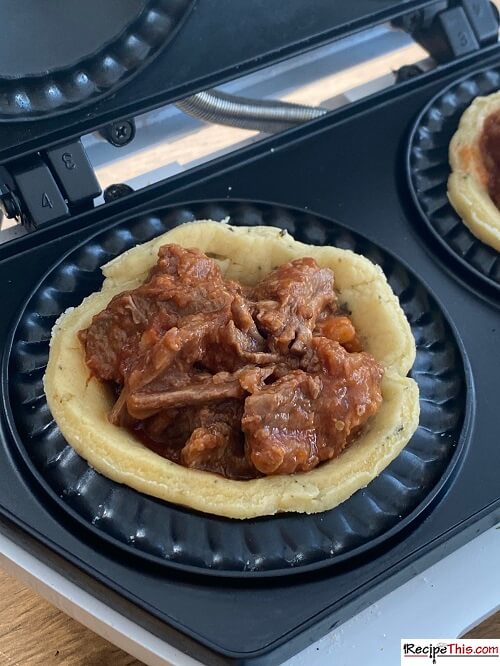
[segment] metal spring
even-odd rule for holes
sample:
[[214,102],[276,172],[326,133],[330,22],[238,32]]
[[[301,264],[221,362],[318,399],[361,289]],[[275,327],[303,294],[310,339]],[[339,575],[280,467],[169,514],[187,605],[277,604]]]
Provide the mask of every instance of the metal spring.
[[188,97],[176,103],[177,107],[189,115],[208,122],[264,132],[270,134],[288,129],[297,125],[320,117],[327,113],[327,109],[320,107],[313,107],[279,101],[267,100],[256,100],[227,94],[216,90],[210,89]]

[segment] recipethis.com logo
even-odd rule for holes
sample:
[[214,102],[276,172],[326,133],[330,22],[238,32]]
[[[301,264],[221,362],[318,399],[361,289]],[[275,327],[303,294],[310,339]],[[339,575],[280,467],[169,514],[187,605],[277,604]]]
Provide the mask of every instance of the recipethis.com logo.
[[440,664],[448,666],[455,664],[461,664],[467,666],[484,666],[488,664],[500,666],[500,639],[401,639],[401,666],[424,664]]

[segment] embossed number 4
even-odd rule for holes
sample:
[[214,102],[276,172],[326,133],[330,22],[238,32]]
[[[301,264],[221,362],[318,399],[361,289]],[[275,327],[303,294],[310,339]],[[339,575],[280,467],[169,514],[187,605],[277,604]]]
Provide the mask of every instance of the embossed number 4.
[[53,208],[53,204],[49,196],[45,191],[42,196],[42,207],[47,208],[45,207]]

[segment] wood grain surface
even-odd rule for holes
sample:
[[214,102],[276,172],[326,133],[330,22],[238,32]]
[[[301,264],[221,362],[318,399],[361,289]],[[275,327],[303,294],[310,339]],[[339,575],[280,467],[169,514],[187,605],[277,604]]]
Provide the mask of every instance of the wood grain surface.
[[142,663],[92,632],[51,605],[15,579],[0,570],[0,666],[138,666]]

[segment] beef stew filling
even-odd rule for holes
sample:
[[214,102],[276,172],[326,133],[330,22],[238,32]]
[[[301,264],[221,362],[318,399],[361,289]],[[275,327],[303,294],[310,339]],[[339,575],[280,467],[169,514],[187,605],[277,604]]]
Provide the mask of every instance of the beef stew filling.
[[350,318],[339,308],[332,270],[319,267],[313,258],[296,259],[276,268],[252,288],[224,279],[216,262],[197,250],[170,244],[161,247],[157,263],[142,286],[115,296],[87,329],[78,332],[92,376],[110,384],[117,398],[108,418],[115,424],[130,429],[144,445],[178,464],[219,474],[227,478],[245,480],[266,475],[305,472],[339,455],[354,439],[381,404],[382,367],[363,348]]
[[488,181],[487,185],[489,194],[496,207],[500,209],[500,110],[492,113],[485,119],[479,143],[482,158],[488,174]]

